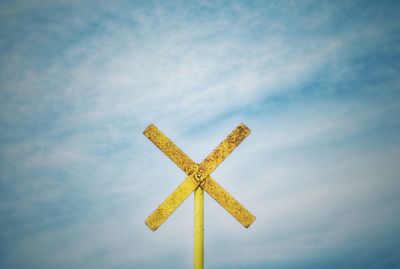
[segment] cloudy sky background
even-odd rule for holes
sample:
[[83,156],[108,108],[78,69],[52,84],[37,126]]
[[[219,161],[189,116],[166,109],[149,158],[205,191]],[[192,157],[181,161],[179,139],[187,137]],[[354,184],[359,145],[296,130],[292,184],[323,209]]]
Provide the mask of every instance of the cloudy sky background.
[[249,126],[252,133],[213,174],[216,180],[256,215],[257,221],[246,230],[209,196],[205,195],[205,267],[213,268],[400,268],[400,137],[400,4],[395,1],[249,1],[154,2],[40,1],[1,1],[0,9],[0,268],[192,268],[193,196],[189,198],[158,231],[152,232],[143,224],[144,220],[156,207],[186,176],[141,134],[146,126],[153,122],[196,161],[200,162],[240,121]]

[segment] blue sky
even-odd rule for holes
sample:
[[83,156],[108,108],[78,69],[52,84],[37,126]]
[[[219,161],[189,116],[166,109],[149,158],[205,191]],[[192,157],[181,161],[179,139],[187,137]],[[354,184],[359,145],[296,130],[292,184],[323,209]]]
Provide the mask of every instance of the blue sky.
[[189,198],[156,233],[144,226],[144,220],[155,208],[184,178],[184,174],[141,134],[146,126],[153,122],[196,161],[200,162],[232,129],[243,121],[253,132],[213,174],[216,180],[256,215],[257,221],[246,230],[211,198],[205,195],[205,267],[213,268],[400,268],[400,168],[398,163],[400,158],[400,4],[396,1],[167,1],[119,2],[73,1],[2,1],[0,8],[0,268],[191,268],[192,262],[193,197]]

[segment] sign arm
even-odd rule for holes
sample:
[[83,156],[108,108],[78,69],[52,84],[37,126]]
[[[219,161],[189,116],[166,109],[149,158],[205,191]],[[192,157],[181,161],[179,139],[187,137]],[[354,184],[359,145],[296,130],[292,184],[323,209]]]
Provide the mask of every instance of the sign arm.
[[239,222],[247,229],[256,219],[254,215],[249,211],[238,201],[231,195],[210,176],[205,180],[205,184],[202,185],[202,188],[216,201]]
[[206,177],[214,171],[222,161],[224,161],[233,151],[250,133],[250,129],[242,123],[232,131],[205,159],[199,166],[203,173],[203,177]]
[[188,156],[175,144],[163,133],[153,124],[151,124],[144,130],[143,134],[155,145],[169,158],[180,168],[184,171],[187,175],[195,169],[197,168],[197,164]]
[[174,212],[187,198],[198,186],[199,184],[192,176],[188,176],[159,206],[145,221],[145,223],[153,232]]

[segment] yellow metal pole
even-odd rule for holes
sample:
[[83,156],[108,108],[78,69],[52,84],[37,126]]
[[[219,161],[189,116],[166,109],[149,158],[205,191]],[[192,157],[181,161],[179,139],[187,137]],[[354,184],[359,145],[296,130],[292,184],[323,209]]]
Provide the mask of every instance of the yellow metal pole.
[[204,192],[202,188],[198,187],[194,193],[194,269],[204,269]]

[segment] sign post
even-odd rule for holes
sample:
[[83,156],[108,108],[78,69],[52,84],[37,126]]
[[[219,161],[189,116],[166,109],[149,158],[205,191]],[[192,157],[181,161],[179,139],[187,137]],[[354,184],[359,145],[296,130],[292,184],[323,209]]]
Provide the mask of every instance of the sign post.
[[204,269],[204,192],[201,187],[197,187],[194,193],[194,269]]
[[192,192],[194,193],[194,269],[204,269],[204,190],[219,203],[223,207],[247,229],[255,220],[255,216],[251,213],[215,181],[210,175],[217,167],[250,133],[250,129],[246,126],[242,124],[235,128],[220,145],[207,156],[202,163],[198,164],[192,160],[164,134],[154,125],[150,124],[144,131],[144,135],[152,142],[163,152],[179,167],[188,175],[184,180],[158,207],[144,222],[153,232],[161,225]]

